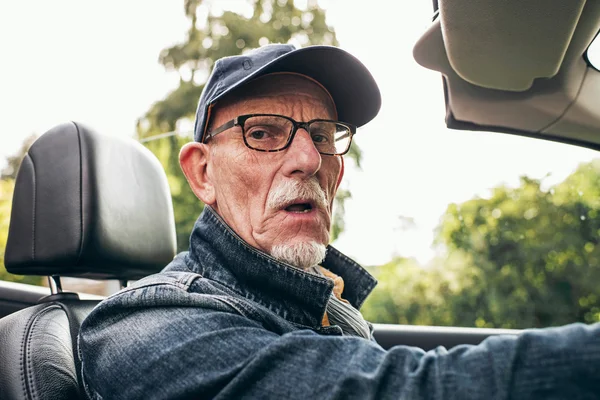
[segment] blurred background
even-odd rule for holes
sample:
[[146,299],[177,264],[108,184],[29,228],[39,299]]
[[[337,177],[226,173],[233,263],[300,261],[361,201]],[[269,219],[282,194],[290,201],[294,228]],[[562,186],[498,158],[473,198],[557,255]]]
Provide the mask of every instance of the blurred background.
[[[359,130],[347,164],[345,180],[336,200],[332,244],[367,268],[381,282],[361,311],[373,322],[513,328],[542,327],[577,321],[600,322],[600,218],[600,163],[597,152],[567,145],[496,133],[453,131],[446,129],[441,75],[418,66],[412,57],[412,46],[431,23],[434,8],[429,1],[243,0],[118,1],[34,0],[0,3],[0,35],[2,42],[0,77],[0,109],[4,129],[0,136],[0,279],[44,285],[44,278],[8,275],[2,263],[9,222],[13,183],[21,158],[35,138],[57,124],[71,120],[82,122],[105,134],[132,138],[143,142],[159,158],[168,174],[174,203],[180,252],[187,249],[189,232],[203,206],[190,191],[177,163],[178,148],[190,139],[196,104],[213,62],[222,56],[238,54],[268,43],[323,44],[340,46],[355,55],[370,69],[382,92],[383,104],[379,117]],[[66,280],[73,289],[107,295],[116,285],[100,285],[84,280]],[[589,55],[592,62],[600,61],[598,39]]]

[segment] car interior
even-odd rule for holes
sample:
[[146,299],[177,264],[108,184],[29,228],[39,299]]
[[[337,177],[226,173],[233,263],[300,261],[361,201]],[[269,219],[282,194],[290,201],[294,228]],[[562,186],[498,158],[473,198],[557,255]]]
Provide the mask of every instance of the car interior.
[[[159,271],[174,257],[176,251],[175,226],[169,187],[165,173],[155,156],[135,140],[102,135],[79,123],[69,122],[49,130],[34,143],[23,160],[16,181],[5,262],[8,271],[15,274],[48,276],[52,291],[20,284],[3,283],[0,287],[0,398],[64,399],[82,396],[76,345],[77,333],[82,320],[98,302],[62,290],[59,277],[82,277],[101,280],[115,279],[125,283]],[[600,107],[597,99],[600,92],[600,72],[590,64],[585,53],[600,29],[600,2],[580,0],[547,2],[434,0],[434,21],[414,47],[414,58],[421,65],[442,75],[446,106],[446,125],[452,129],[494,131],[563,142],[596,149],[600,149]],[[375,338],[384,349],[399,344],[431,349],[440,346],[449,348],[462,344],[477,344],[491,335],[520,333],[513,330],[375,324]]]
[[600,90],[600,71],[589,62],[586,51],[600,30],[600,3],[592,1],[578,0],[566,2],[556,1],[534,2],[511,1],[505,2],[483,1],[475,3],[466,0],[435,2],[435,20],[414,46],[413,57],[421,66],[441,73],[446,103],[446,124],[450,129],[494,131],[567,143],[595,149],[600,149],[600,108],[597,103]]

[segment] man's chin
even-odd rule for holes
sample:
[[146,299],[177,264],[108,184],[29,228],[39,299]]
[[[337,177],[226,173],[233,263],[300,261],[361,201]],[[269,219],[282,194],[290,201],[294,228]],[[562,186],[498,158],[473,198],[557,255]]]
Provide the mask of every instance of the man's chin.
[[312,240],[308,240],[304,241],[293,241],[289,243],[274,245],[271,250],[270,254],[276,259],[300,269],[305,270],[313,266],[318,265],[322,262],[326,254],[326,246],[318,241]]

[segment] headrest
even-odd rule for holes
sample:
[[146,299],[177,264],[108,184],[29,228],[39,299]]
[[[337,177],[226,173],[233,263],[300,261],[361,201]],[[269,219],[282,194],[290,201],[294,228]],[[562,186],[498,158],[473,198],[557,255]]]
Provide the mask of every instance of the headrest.
[[133,280],[159,271],[175,257],[176,239],[172,202],[165,172],[157,159],[150,151],[134,140],[100,135],[82,124],[71,122],[54,127],[36,140],[24,157],[16,179],[5,259],[6,269],[11,273],[25,275],[56,275],[103,279]]

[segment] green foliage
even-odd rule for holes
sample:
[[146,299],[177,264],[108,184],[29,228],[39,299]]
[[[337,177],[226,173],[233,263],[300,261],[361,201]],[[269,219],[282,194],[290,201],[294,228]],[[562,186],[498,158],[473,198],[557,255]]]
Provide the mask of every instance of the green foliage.
[[445,260],[435,260],[430,266],[422,267],[416,260],[404,258],[396,258],[384,265],[370,268],[371,272],[378,278],[379,284],[363,306],[361,310],[367,320],[385,323],[427,325],[461,325],[460,321],[468,319],[468,316],[457,315],[452,308],[448,306],[448,300],[460,296],[461,292],[473,284],[473,280],[477,272],[473,269],[464,267],[467,256],[457,254]]
[[157,157],[166,171],[172,197],[176,230],[178,251],[188,250],[190,233],[197,218],[204,206],[197,198],[190,188],[179,167],[178,160],[178,151],[188,140],[184,137],[172,136],[158,141],[152,141],[145,144]]
[[14,183],[21,161],[31,145],[37,139],[37,135],[33,134],[25,138],[17,152],[6,159],[7,164],[0,174],[0,280],[38,285],[42,285],[43,277],[37,276],[27,276],[15,275],[7,272],[4,263],[4,257],[9,228],[11,210],[14,187]]
[[25,138],[22,143],[18,151],[14,154],[6,158],[6,165],[0,173],[0,180],[15,179],[22,160],[29,148],[38,137],[36,134],[32,134]]
[[23,276],[11,274],[6,271],[4,263],[4,254],[6,246],[9,227],[10,215],[14,185],[14,180],[10,178],[0,179],[0,280],[38,285],[42,285],[43,278],[39,276]]
[[[335,33],[325,22],[325,13],[314,0],[309,2],[307,9],[300,9],[294,6],[294,1],[276,0],[249,1],[248,5],[252,11],[246,14],[231,11],[215,14],[210,7],[211,3],[200,0],[184,0],[184,9],[190,24],[185,42],[165,49],[160,53],[159,61],[168,70],[178,72],[180,77],[179,86],[163,99],[156,102],[138,122],[138,138],[142,139],[167,132],[180,131],[183,125],[190,125],[194,122],[196,106],[209,72],[215,61],[222,57],[240,54],[244,51],[269,43],[285,43],[293,41],[302,45],[320,44],[337,45]],[[171,185],[178,236],[179,251],[187,249],[189,234],[203,206],[190,189],[179,167],[178,156],[180,147],[191,138],[191,131],[179,136],[145,142],[146,146],[156,154],[165,168]],[[334,238],[343,230],[343,201],[351,196],[348,191],[341,191],[337,199],[334,232]],[[349,155],[360,165],[360,150],[354,145]]]
[[448,209],[440,232],[441,238],[449,248],[469,253],[481,273],[479,282],[469,294],[477,308],[477,319],[480,324],[505,327],[532,326],[538,327],[568,323],[573,321],[594,322],[600,320],[600,301],[597,284],[600,280],[600,251],[596,247],[600,238],[597,202],[593,197],[600,188],[598,171],[589,164],[581,167],[564,182],[547,191],[542,190],[540,181],[522,177],[520,188],[512,189],[504,187],[496,188],[491,199],[476,199]]
[[336,196],[334,206],[334,212],[331,230],[330,239],[331,242],[335,241],[344,230],[345,228],[344,213],[345,215],[345,201],[350,198],[351,198],[351,194],[349,190],[339,188]]
[[591,323],[600,321],[600,294],[598,290],[600,279],[600,159],[582,165],[564,181],[548,189],[544,189],[543,181],[522,177],[518,187],[497,186],[489,198],[475,198],[460,204],[449,205],[437,230],[437,244],[446,248],[448,259],[435,261],[432,267],[425,268],[405,261],[396,261],[374,269],[375,273],[384,283],[370,303],[366,304],[367,315],[373,315],[379,322],[513,328],[544,327],[566,324],[577,321]]

